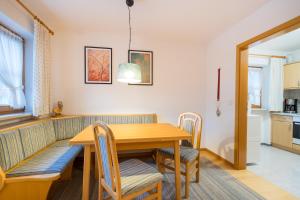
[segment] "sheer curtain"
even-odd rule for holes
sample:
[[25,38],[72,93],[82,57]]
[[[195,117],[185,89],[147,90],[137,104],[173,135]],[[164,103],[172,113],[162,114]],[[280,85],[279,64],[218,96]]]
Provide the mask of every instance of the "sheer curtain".
[[262,81],[262,68],[257,68],[249,67],[248,70],[248,91],[249,99],[250,103],[254,105],[261,106],[261,99]]
[[50,35],[49,31],[45,28],[36,20],[34,20],[34,50],[33,55],[34,53],[33,64],[33,115],[36,116],[46,115],[50,113]]
[[269,110],[272,111],[282,111],[283,107],[283,89],[284,91],[283,84],[283,66],[285,63],[286,62],[285,59],[279,58],[271,58],[270,61],[270,74],[269,93]]
[[4,105],[8,105],[15,109],[19,109],[24,108],[26,103],[23,88],[23,42],[21,38],[12,33],[8,30],[1,26],[0,27],[0,104]]

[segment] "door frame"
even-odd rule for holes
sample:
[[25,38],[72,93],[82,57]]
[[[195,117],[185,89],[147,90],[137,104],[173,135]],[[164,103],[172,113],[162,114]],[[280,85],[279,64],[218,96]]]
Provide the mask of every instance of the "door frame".
[[235,169],[246,169],[247,143],[247,112],[248,90],[248,48],[282,35],[294,30],[300,28],[300,15],[294,18],[267,31],[241,43],[236,46],[236,91],[235,98],[236,102],[235,109],[235,134],[234,157],[234,165]]

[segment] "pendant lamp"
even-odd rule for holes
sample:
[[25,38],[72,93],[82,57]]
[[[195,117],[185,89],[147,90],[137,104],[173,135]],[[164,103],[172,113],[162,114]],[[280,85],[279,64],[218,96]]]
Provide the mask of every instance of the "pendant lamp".
[[[132,63],[121,63],[123,64],[119,64],[118,72],[118,76],[117,80],[120,82],[129,83],[135,84],[133,83],[139,83],[142,81],[141,78],[141,68],[139,65]],[[129,18],[129,51],[131,48],[131,14],[130,7],[132,7],[134,3],[134,0],[126,0],[127,8],[128,6]]]

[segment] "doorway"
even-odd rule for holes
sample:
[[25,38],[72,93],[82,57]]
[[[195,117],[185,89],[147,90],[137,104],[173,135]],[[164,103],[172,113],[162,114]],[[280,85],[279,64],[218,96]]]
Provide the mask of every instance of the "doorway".
[[236,46],[236,64],[237,62],[236,71],[236,102],[235,125],[235,146],[234,165],[236,169],[246,169],[247,157],[247,119],[248,97],[248,60],[249,48],[253,47],[261,43],[284,34],[295,30],[300,28],[300,16],[295,18],[268,31],[246,41]]

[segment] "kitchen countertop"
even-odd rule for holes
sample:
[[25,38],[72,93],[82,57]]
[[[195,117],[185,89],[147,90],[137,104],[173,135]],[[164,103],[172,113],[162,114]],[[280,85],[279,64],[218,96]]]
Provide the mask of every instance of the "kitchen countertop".
[[291,113],[277,112],[271,112],[272,115],[277,115],[288,116],[295,117],[293,116],[297,117],[300,117],[300,113]]

